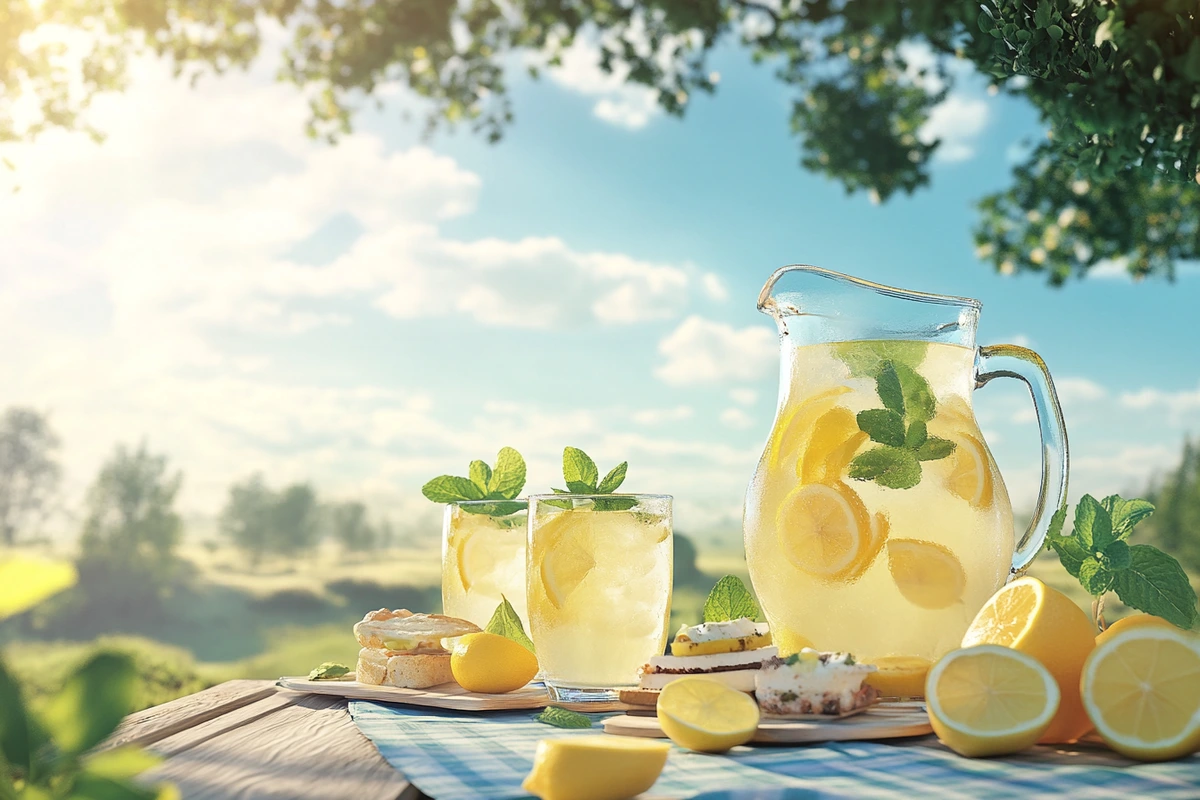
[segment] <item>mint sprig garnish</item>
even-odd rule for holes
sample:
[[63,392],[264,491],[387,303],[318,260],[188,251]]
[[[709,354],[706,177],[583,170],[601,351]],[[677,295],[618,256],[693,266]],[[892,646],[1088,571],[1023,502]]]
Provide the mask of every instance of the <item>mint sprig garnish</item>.
[[1162,618],[1183,629],[1191,629],[1197,622],[1197,597],[1184,570],[1173,557],[1150,545],[1127,543],[1135,526],[1154,512],[1154,505],[1142,499],[1126,500],[1115,494],[1100,501],[1085,494],[1076,506],[1072,533],[1063,535],[1067,513],[1066,506],[1055,512],[1047,536],[1046,547],[1056,552],[1062,565],[1094,599],[1093,616],[1099,628],[1103,621],[1103,597],[1110,591],[1115,592],[1125,605]]
[[[622,462],[613,468],[601,479],[598,468],[593,459],[580,449],[568,446],[563,449],[563,476],[567,489],[552,489],[556,494],[603,495],[613,494],[624,483],[628,468],[628,462]],[[637,499],[630,497],[615,497],[613,498],[598,498],[593,501],[593,509],[599,511],[629,510],[637,504]],[[573,507],[570,501],[546,501],[551,505],[556,505],[565,508]]]
[[309,672],[308,680],[343,680],[354,671],[344,665],[334,662],[325,662]]
[[533,717],[535,721],[561,728],[570,729],[584,729],[593,727],[592,721],[587,715],[556,706],[547,706],[538,714]]
[[713,622],[730,621],[743,618],[754,620],[758,618],[760,611],[754,597],[739,578],[730,574],[719,579],[707,597],[704,606],[704,623]]
[[531,652],[536,654],[534,645],[526,633],[521,620],[506,597],[502,594],[502,599],[484,630],[488,632],[502,636],[521,645]]
[[922,476],[921,462],[939,460],[947,457],[955,450],[955,444],[948,440],[928,434],[927,422],[935,416],[937,403],[929,383],[912,367],[900,361],[889,359],[879,359],[869,363],[883,408],[863,410],[856,415],[857,425],[877,446],[858,455],[851,461],[848,474],[854,480],[873,481],[886,488],[905,489],[914,487],[920,483]]
[[431,480],[422,487],[422,492],[427,499],[437,503],[451,503],[486,500],[497,502],[462,507],[466,512],[494,516],[508,516],[527,507],[527,503],[515,501],[523,489],[526,479],[526,464],[519,452],[508,446],[499,451],[494,468],[480,460],[472,461],[469,466],[469,477],[442,475]]

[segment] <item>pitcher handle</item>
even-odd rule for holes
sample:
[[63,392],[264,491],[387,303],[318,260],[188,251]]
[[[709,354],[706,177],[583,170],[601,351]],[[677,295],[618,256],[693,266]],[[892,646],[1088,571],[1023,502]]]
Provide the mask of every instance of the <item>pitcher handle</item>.
[[975,384],[978,389],[997,377],[1017,378],[1027,385],[1035,407],[1042,446],[1041,485],[1032,521],[1023,539],[1019,542],[1013,557],[1011,573],[1015,575],[1022,573],[1034,559],[1043,546],[1053,515],[1065,502],[1067,493],[1069,456],[1066,428],[1057,394],[1051,377],[1042,358],[1032,350],[1014,345],[1003,344],[982,347],[977,351]]

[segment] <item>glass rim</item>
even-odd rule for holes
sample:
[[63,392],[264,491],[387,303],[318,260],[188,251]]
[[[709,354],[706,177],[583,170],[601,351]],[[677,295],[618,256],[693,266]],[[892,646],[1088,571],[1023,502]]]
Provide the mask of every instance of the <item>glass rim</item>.
[[972,309],[979,312],[982,308],[982,302],[973,298],[903,289],[878,283],[809,264],[792,264],[777,269],[769,278],[760,293],[757,305],[758,310],[766,312],[776,283],[788,272],[804,272],[837,282],[852,285],[872,291],[879,295],[929,304]]
[[558,499],[589,500],[608,498],[631,498],[644,499],[673,500],[673,495],[665,494],[641,493],[621,493],[603,494],[599,493],[585,494],[569,493],[565,494],[553,493],[546,494],[533,494],[527,496],[528,502]]
[[526,498],[515,498],[511,500],[499,499],[490,499],[464,500],[450,501],[443,505],[450,506],[479,505],[491,505],[503,503],[527,503]]

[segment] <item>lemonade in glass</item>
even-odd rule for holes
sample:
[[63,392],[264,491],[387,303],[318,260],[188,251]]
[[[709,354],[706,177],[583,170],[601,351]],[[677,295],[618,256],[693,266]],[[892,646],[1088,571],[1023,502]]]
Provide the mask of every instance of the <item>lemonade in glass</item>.
[[516,502],[500,503],[493,501],[458,501],[445,506],[442,545],[442,602],[444,614],[468,620],[482,627],[486,626],[504,596],[524,622],[528,620],[525,579],[527,530],[525,504]]
[[552,700],[567,702],[615,701],[617,688],[637,686],[639,668],[665,649],[672,587],[672,521],[670,496],[656,495],[537,495],[529,497],[529,544],[527,576],[530,632]]

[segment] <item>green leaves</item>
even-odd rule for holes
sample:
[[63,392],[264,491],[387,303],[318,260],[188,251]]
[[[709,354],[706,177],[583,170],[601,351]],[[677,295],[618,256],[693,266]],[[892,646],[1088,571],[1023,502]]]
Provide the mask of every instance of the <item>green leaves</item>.
[[485,628],[486,632],[493,633],[509,639],[521,645],[531,652],[536,654],[534,645],[526,633],[521,620],[506,597],[502,593],[502,600]]
[[591,728],[593,724],[591,719],[587,715],[556,706],[547,706],[538,714],[533,717],[535,721],[560,728],[569,729],[584,729]]
[[26,611],[48,598],[74,585],[77,577],[74,565],[67,561],[57,562],[23,556],[11,556],[0,560],[0,612],[0,620]]
[[495,516],[507,516],[526,508],[526,503],[513,501],[520,495],[526,481],[526,465],[522,456],[514,448],[504,447],[499,451],[494,469],[478,459],[469,464],[469,477],[442,475],[427,482],[422,488],[422,493],[430,500],[437,503],[453,503],[484,500],[494,500],[499,502],[480,505],[463,506],[464,511]]
[[[849,475],[854,480],[873,481],[886,488],[907,489],[919,484],[922,477],[921,462],[944,459],[953,452],[955,445],[948,440],[928,436],[927,423],[936,413],[936,400],[929,384],[913,367],[901,360],[870,357],[879,355],[879,344],[899,345],[912,343],[849,343],[855,346],[843,345],[838,354],[850,366],[852,374],[861,369],[870,369],[875,378],[876,389],[884,408],[861,411],[855,416],[859,427],[878,446],[857,455],[850,464]],[[925,343],[915,343],[921,346],[917,363],[924,355]],[[867,355],[854,353],[857,348],[867,351]]]
[[43,721],[59,750],[66,755],[76,756],[95,746],[115,730],[120,721],[133,707],[137,676],[131,659],[125,654],[101,652],[90,659],[74,674],[69,678],[61,691],[51,702],[43,716]]
[[758,618],[760,611],[752,595],[739,578],[730,574],[719,579],[707,597],[704,606],[704,622],[712,622],[729,621],[744,618],[754,620]]
[[334,662],[324,662],[309,672],[308,680],[339,680],[350,674],[352,670],[344,665]]
[[[625,480],[628,468],[628,462],[621,462],[600,479],[598,468],[593,459],[580,449],[568,446],[563,451],[563,476],[568,490],[553,489],[560,494],[602,495],[615,493]],[[616,497],[612,498],[598,498],[593,501],[593,509],[599,511],[609,511],[628,510],[637,505],[637,499],[630,497]],[[547,503],[565,508],[571,507],[571,501],[547,501]]]
[[1197,620],[1197,598],[1186,574],[1174,558],[1150,545],[1129,545],[1127,541],[1137,523],[1153,513],[1153,505],[1142,499],[1125,500],[1116,495],[1098,501],[1086,494],[1076,506],[1073,529],[1070,535],[1062,535],[1067,512],[1065,507],[1058,510],[1053,517],[1047,536],[1047,546],[1056,552],[1064,568],[1095,598],[1113,590],[1127,606],[1164,618],[1182,628],[1191,628]]

